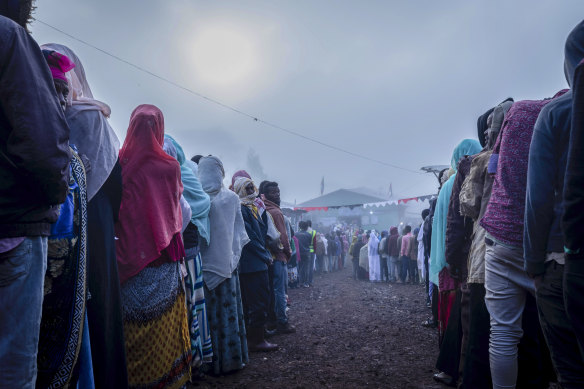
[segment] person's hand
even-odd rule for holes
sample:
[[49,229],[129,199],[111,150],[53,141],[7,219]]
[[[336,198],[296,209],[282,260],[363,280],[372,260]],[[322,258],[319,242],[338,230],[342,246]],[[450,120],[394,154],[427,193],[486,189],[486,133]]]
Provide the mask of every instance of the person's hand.
[[539,274],[532,277],[534,281],[536,291],[538,289],[539,289],[543,281],[543,274]]

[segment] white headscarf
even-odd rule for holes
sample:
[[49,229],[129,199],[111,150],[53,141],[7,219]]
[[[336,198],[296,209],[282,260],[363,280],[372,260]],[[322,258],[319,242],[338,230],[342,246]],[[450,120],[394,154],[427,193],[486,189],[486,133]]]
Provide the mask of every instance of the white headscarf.
[[211,242],[209,246],[204,240],[201,245],[201,253],[204,281],[208,289],[213,290],[226,279],[231,278],[232,274],[238,265],[242,249],[250,240],[246,232],[241,210],[239,197],[233,192],[223,187],[224,170],[221,162],[216,156],[202,157],[198,165],[198,176],[203,189],[211,198],[211,207],[209,214]]
[[56,51],[70,58],[75,64],[75,68],[69,72],[69,105],[65,113],[70,129],[70,144],[76,146],[79,154],[84,155],[90,162],[87,174],[87,199],[91,200],[108,178],[117,160],[120,143],[118,137],[110,126],[107,120],[111,113],[109,106],[102,102],[94,99],[87,81],[82,63],[73,51],[61,44],[44,44],[42,48]]

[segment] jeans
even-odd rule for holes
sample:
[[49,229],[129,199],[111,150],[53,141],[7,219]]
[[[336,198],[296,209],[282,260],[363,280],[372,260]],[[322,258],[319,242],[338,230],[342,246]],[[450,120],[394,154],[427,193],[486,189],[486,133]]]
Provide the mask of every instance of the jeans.
[[[400,260],[401,264],[400,279],[404,282],[406,281],[409,267],[410,259],[409,257],[405,256],[401,256]],[[412,280],[412,278],[410,275],[410,279]]]
[[337,261],[337,257],[332,255],[330,256],[329,257],[329,272],[331,272],[337,269],[337,265],[338,265]]
[[563,388],[584,388],[584,361],[580,353],[575,332],[567,316],[564,304],[563,291],[564,266],[554,261],[548,261],[545,267],[545,272],[540,282],[536,283],[536,298],[540,321],[545,338],[550,350],[553,363],[558,373],[558,380]]
[[380,265],[381,271],[380,275],[381,277],[381,281],[384,281],[384,279],[388,281],[390,279],[388,271],[388,257],[384,256],[380,256]]
[[578,343],[582,359],[584,357],[584,315],[581,313],[584,312],[584,299],[581,297],[584,296],[584,253],[578,254],[567,254],[564,269],[563,293],[566,312],[578,339]]
[[311,255],[309,254],[301,254],[300,257],[300,262],[298,265],[298,271],[299,283],[302,284],[308,284],[309,282],[309,273],[310,259]]
[[314,270],[315,262],[315,255],[314,253],[310,253],[308,257],[309,257],[308,264],[308,284],[312,285],[313,281]]
[[353,271],[353,279],[356,280],[358,279],[359,275],[359,259],[358,257],[354,257],[353,259],[352,257]]
[[274,261],[273,266],[274,275],[273,279],[274,293],[274,302],[275,314],[277,323],[282,324],[286,324],[288,320],[286,312],[286,297],[285,292],[287,280],[287,266],[284,262],[280,261]]
[[522,248],[516,248],[502,245],[487,238],[485,261],[485,283],[486,293],[485,302],[491,318],[491,332],[489,346],[489,356],[493,388],[515,388],[517,380],[518,364],[518,345],[523,335],[522,322],[522,317],[527,295],[536,293],[533,280],[529,278],[523,267],[524,263]]
[[322,274],[324,270],[324,255],[316,255],[316,264],[317,274]]
[[47,237],[28,237],[17,247],[7,252],[0,253],[0,382],[0,388],[35,388],[37,372],[37,357],[43,298],[44,280],[47,264]]
[[390,256],[389,259],[389,276],[391,281],[396,281],[399,275],[399,265],[398,267],[399,261],[398,257]]

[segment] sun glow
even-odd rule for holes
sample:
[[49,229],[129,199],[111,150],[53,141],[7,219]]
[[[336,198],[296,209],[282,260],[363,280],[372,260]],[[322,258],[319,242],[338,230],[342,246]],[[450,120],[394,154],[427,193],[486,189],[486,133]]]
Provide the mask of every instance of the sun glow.
[[222,87],[235,86],[252,81],[259,68],[258,54],[252,40],[241,31],[237,31],[231,28],[213,26],[202,29],[196,33],[192,46],[192,54],[194,70],[198,79],[213,86]]

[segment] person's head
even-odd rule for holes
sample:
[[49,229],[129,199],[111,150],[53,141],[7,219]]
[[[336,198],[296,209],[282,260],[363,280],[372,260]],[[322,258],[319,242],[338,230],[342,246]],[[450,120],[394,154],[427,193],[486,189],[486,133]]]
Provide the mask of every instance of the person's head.
[[12,20],[27,30],[27,26],[32,19],[32,12],[34,9],[34,0],[4,0],[0,2],[0,15],[4,16]]
[[231,181],[231,185],[229,189],[233,190],[234,184],[237,179],[241,177],[245,177],[246,178],[251,179],[251,176],[244,170],[239,170],[233,174]]
[[67,98],[69,94],[69,89],[66,74],[76,66],[68,57],[53,50],[42,49],[42,52],[49,67],[53,78],[55,89],[56,90],[59,103],[65,111],[67,103]]
[[381,237],[384,238],[388,236],[388,231],[385,230],[381,232]]
[[425,220],[428,215],[429,215],[430,211],[430,209],[425,209],[423,210],[421,215],[423,220]]
[[306,222],[307,222],[308,227],[312,228],[312,224],[311,220],[307,220]]
[[306,231],[308,229],[308,225],[306,221],[300,221],[299,224],[299,229],[302,231]]
[[418,227],[414,229],[413,234],[414,235],[417,237],[420,229]]
[[200,160],[203,156],[201,155],[196,155],[191,158],[191,161],[198,165]]
[[411,232],[411,227],[410,225],[406,225],[404,228],[403,232],[404,234],[405,235]]
[[267,200],[272,202],[279,206],[280,204],[280,190],[277,182],[275,182],[267,181],[260,189],[260,194],[263,194],[264,196]]

